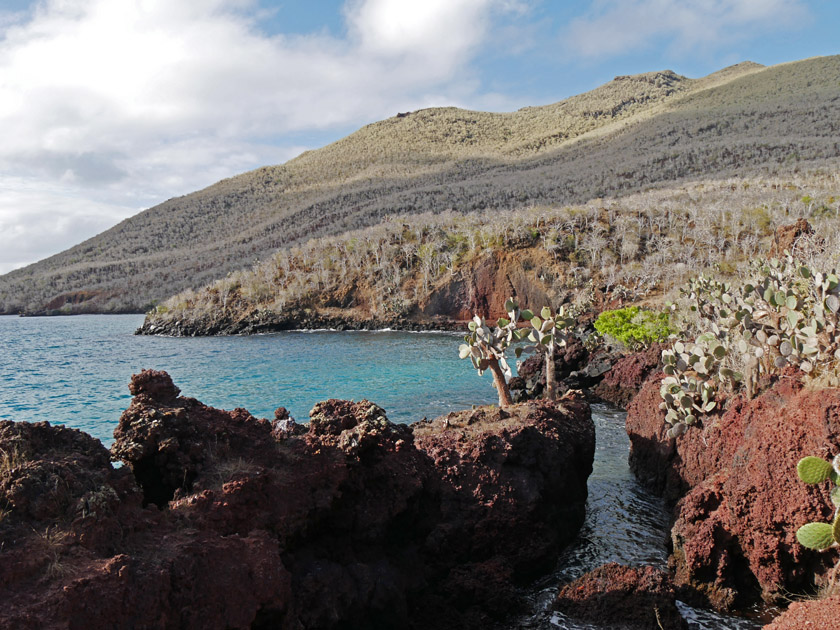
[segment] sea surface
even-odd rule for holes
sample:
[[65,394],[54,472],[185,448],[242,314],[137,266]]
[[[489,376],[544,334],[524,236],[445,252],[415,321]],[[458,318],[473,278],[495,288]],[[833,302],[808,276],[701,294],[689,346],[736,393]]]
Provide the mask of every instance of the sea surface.
[[130,402],[128,386],[131,375],[145,368],[168,371],[183,394],[222,410],[243,407],[257,417],[273,418],[274,409],[283,405],[298,421],[306,421],[314,403],[331,398],[359,400],[366,398],[384,408],[391,421],[407,423],[498,400],[489,373],[480,378],[469,362],[457,357],[462,335],[447,333],[294,331],[252,336],[189,338],[134,336],[144,317],[139,315],[85,315],[68,317],[0,317],[0,420],[45,421],[82,429],[110,446],[120,415]]

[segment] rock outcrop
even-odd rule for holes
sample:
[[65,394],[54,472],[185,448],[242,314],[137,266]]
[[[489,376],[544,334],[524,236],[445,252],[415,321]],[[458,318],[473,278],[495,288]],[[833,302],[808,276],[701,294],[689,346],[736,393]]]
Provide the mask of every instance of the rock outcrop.
[[649,630],[655,628],[666,630],[687,630],[688,626],[676,606],[676,592],[670,577],[663,571],[650,566],[631,567],[610,563],[599,567],[561,588],[552,607],[565,616],[583,622],[615,630]]
[[800,218],[794,223],[780,226],[775,230],[772,245],[769,252],[769,256],[774,257],[782,257],[786,251],[793,252],[798,240],[804,236],[809,236],[814,234],[813,228],[806,219]]
[[147,371],[132,378],[133,401],[120,420],[112,453],[126,465],[114,469],[102,444],[79,432],[46,424],[0,423],[0,564],[1,628],[295,628],[479,628],[516,611],[520,585],[551,566],[558,551],[573,538],[582,520],[594,449],[594,429],[587,404],[573,392],[557,404],[525,403],[506,410],[480,408],[408,427],[391,423],[374,403],[331,400],[315,405],[308,428],[291,423],[280,408],[273,423],[252,417],[246,410],[219,411],[180,394],[166,373]]
[[641,389],[650,374],[660,369],[662,350],[666,348],[666,344],[660,343],[655,343],[646,349],[617,359],[595,387],[594,392],[598,397],[618,407],[626,409],[632,399]]
[[769,624],[764,626],[763,630],[785,630],[824,629],[837,627],[840,616],[840,594],[834,594],[821,599],[793,602],[788,609]]
[[628,408],[627,427],[631,442],[630,464],[638,478],[673,501],[678,501],[672,534],[675,581],[692,589],[719,609],[739,608],[760,597],[773,602],[792,593],[810,593],[838,558],[837,551],[814,552],[796,543],[795,532],[802,524],[814,520],[829,520],[833,514],[828,487],[808,486],[797,479],[796,464],[804,455],[832,456],[840,451],[840,389],[807,389],[802,385],[801,374],[788,370],[768,389],[751,401],[740,395],[731,400],[725,410],[704,419],[704,425],[675,440],[666,438],[663,412],[659,410],[659,375],[652,376]]
[[[581,341],[576,337],[571,337],[566,346],[557,350],[554,357],[555,369],[555,376],[560,394],[571,389],[580,389],[591,384],[587,371],[589,364],[590,354]],[[518,377],[510,382],[511,390],[515,400],[521,400],[534,399],[542,395],[545,389],[546,382],[544,354],[534,353],[521,363],[518,368]]]

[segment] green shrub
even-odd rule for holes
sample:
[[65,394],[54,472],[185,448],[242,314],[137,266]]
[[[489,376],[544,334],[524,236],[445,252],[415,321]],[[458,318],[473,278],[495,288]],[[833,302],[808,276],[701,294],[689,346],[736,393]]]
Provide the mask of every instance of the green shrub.
[[637,305],[620,309],[602,312],[593,325],[598,333],[612,337],[627,347],[635,350],[646,347],[655,342],[665,340],[670,335],[676,332],[670,325],[670,315],[668,311],[658,312],[640,309]]

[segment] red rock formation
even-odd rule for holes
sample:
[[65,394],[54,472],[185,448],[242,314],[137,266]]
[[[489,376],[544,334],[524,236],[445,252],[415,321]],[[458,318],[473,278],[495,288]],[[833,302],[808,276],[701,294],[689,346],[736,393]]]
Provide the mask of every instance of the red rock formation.
[[786,225],[780,226],[775,230],[773,243],[768,256],[775,257],[782,257],[785,251],[792,252],[797,241],[801,236],[814,234],[814,230],[806,219],[800,218],[795,223]]
[[509,297],[516,296],[524,308],[531,308],[536,311],[550,303],[548,296],[549,287],[542,275],[547,273],[552,277],[563,270],[563,266],[557,264],[549,253],[539,248],[527,248],[510,252],[498,251],[487,254],[468,265],[455,276],[444,281],[419,305],[418,314],[428,317],[441,315],[454,320],[470,320],[475,313],[492,320],[507,315],[503,305]]
[[121,419],[112,452],[127,465],[115,470],[100,443],[79,432],[42,424],[0,422],[0,450],[9,455],[0,469],[0,595],[5,603],[0,628],[180,628],[184,629],[386,627],[477,628],[516,609],[518,583],[550,565],[558,550],[573,538],[582,519],[595,435],[587,405],[573,395],[556,407],[540,403],[515,406],[510,410],[480,409],[411,427],[391,424],[376,404],[330,400],[315,406],[307,433],[294,426],[278,429],[284,414],[279,410],[274,426],[241,410],[219,411],[182,396],[165,373],[144,372],[131,380],[135,398]]
[[570,618],[613,630],[647,630],[658,628],[665,630],[683,630],[689,628],[676,606],[676,592],[669,576],[664,572],[651,566],[627,567],[613,562],[599,567],[560,589],[553,606],[555,610]]
[[795,531],[807,521],[829,519],[833,513],[827,487],[808,486],[797,479],[796,464],[805,455],[827,456],[840,452],[840,389],[805,390],[798,374],[788,371],[772,387],[750,402],[741,395],[731,400],[726,410],[705,419],[703,427],[691,430],[677,441],[664,437],[663,412],[659,411],[658,376],[652,377],[628,407],[627,426],[631,441],[631,465],[639,478],[672,500],[679,499],[672,535],[676,582],[700,591],[718,608],[738,607],[757,595],[771,601],[781,598],[787,593],[813,591],[813,576],[823,576],[837,559],[837,552],[813,552],[796,543]]
[[596,395],[618,407],[626,409],[630,401],[641,389],[646,380],[651,373],[658,370],[661,363],[661,351],[666,348],[666,344],[655,343],[643,351],[631,354],[617,360],[594,389]]
[[800,601],[792,603],[789,608],[771,623],[765,626],[762,630],[780,630],[827,629],[840,627],[840,594],[836,594],[824,599]]
[[430,537],[435,541],[435,554],[442,558],[458,557],[473,563],[503,556],[519,583],[551,568],[556,552],[573,538],[583,521],[587,491],[586,484],[594,454],[594,426],[590,423],[567,423],[568,418],[589,417],[589,407],[578,392],[572,392],[563,397],[556,406],[543,400],[524,403],[505,410],[493,407],[453,413],[429,423],[415,425],[414,433],[417,447],[429,456],[436,470],[441,471],[441,521]]

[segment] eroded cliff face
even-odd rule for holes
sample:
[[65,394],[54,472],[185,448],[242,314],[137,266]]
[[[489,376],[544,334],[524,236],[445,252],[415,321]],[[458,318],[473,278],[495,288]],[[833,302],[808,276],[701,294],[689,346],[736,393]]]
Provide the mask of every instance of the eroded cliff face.
[[367,329],[394,328],[413,330],[440,329],[463,329],[462,323],[477,314],[494,320],[505,315],[504,301],[514,295],[521,303],[538,310],[544,305],[562,303],[570,294],[567,279],[569,264],[562,256],[556,257],[539,247],[527,246],[510,251],[494,250],[460,263],[446,274],[428,285],[415,272],[404,279],[397,292],[402,297],[399,312],[384,308],[378,295],[380,288],[360,280],[345,282],[335,289],[318,290],[305,301],[286,304],[281,313],[251,301],[232,297],[223,308],[194,309],[164,314],[150,313],[138,332],[145,334],[165,334],[182,336],[232,334],[245,334],[303,328]]
[[480,628],[515,611],[520,601],[517,586],[550,567],[558,551],[573,538],[581,524],[594,451],[594,429],[587,404],[574,392],[555,405],[540,402],[524,403],[505,411],[481,407],[410,427],[391,423],[375,403],[329,400],[314,406],[308,427],[294,424],[280,409],[274,422],[255,418],[243,409],[222,412],[182,396],[165,373],[147,371],[132,378],[133,401],[120,420],[112,453],[126,465],[114,470],[101,443],[77,431],[41,424],[0,422],[0,507],[0,595],[5,603],[0,628],[346,628],[351,627]]
[[787,371],[768,389],[751,401],[740,395],[731,400],[725,410],[704,420],[704,426],[690,431],[676,441],[665,436],[664,413],[658,409],[660,374],[652,376],[629,406],[626,426],[631,440],[630,465],[641,480],[677,504],[672,532],[673,562],[676,583],[696,591],[716,607],[722,609],[742,607],[759,596],[769,601],[782,600],[791,593],[813,593],[815,577],[819,583],[838,559],[837,551],[814,552],[795,542],[795,531],[811,520],[830,520],[833,514],[828,487],[808,486],[797,479],[796,462],[805,455],[832,456],[840,451],[840,389],[805,389],[799,372]]

